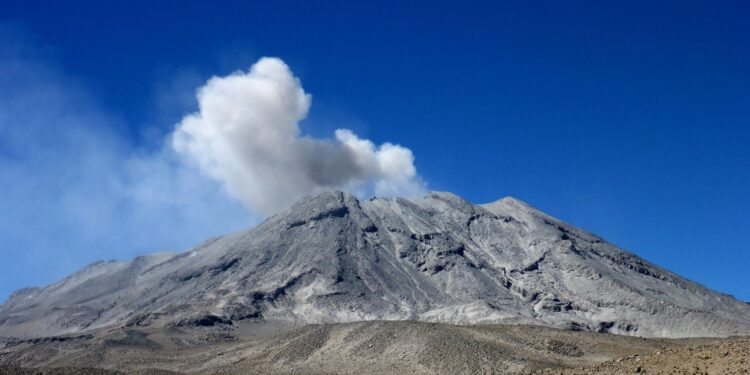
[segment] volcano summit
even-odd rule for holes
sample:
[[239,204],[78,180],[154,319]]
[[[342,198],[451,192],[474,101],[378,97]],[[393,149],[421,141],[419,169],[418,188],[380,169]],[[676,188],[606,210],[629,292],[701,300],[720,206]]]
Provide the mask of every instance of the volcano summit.
[[97,262],[50,286],[18,290],[0,308],[0,336],[33,337],[78,333],[99,328],[134,327],[174,327],[228,325],[241,321],[275,321],[299,323],[339,323],[380,320],[406,320],[460,324],[527,324],[569,329],[654,337],[726,336],[750,333],[750,304],[708,289],[620,249],[601,238],[556,219],[510,196],[489,204],[475,205],[451,193],[434,192],[421,199],[379,198],[360,200],[348,193],[328,192],[300,201],[252,229],[208,240],[187,252],[150,254],[125,262]]

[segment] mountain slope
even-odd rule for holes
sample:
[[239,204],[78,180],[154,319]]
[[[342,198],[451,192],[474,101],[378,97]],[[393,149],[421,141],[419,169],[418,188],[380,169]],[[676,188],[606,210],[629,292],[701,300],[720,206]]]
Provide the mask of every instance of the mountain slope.
[[53,335],[109,326],[194,326],[230,324],[239,320],[256,319],[319,323],[348,322],[366,320],[417,320],[464,324],[487,323],[525,323],[584,330],[662,337],[719,336],[750,333],[750,305],[698,285],[620,249],[595,236],[553,218],[511,197],[486,205],[474,205],[451,193],[431,193],[423,199],[374,199],[364,202],[349,194],[334,191],[303,200],[252,229],[209,240],[184,254],[157,254],[123,262],[99,262],[49,287],[26,289],[15,293],[0,308],[0,336]]

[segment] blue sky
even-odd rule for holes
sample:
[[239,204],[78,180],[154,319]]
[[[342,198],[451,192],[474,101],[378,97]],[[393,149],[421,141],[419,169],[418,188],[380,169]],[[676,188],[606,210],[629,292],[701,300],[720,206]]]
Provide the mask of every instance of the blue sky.
[[411,149],[417,171],[429,190],[449,190],[479,204],[512,195],[667,268],[717,290],[750,300],[748,214],[750,207],[750,5],[746,2],[556,2],[411,2],[389,7],[380,2],[222,2],[220,6],[188,1],[63,3],[6,1],[0,7],[0,186],[4,193],[0,198],[0,300],[19,287],[49,283],[97,259],[121,259],[162,249],[183,249],[206,237],[244,228],[259,220],[214,182],[191,174],[171,155],[163,155],[165,139],[185,115],[197,109],[194,93],[209,78],[247,69],[262,56],[281,57],[313,97],[313,105],[299,127],[305,135],[329,139],[337,128],[347,128],[378,145],[389,141]]

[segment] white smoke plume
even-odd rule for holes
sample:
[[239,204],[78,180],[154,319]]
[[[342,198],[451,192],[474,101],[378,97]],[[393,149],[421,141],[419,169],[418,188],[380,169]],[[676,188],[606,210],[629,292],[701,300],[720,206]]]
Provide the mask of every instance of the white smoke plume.
[[399,195],[412,196],[423,192],[423,184],[417,174],[412,153],[409,149],[389,143],[377,146],[368,140],[358,138],[352,131],[345,129],[336,130],[334,139],[316,139],[300,135],[299,122],[306,117],[311,104],[311,96],[304,91],[299,80],[282,60],[275,58],[262,58],[246,72],[237,72],[225,77],[213,77],[197,92],[199,111],[184,117],[175,130],[172,144],[175,150],[195,161],[205,174],[223,183],[230,194],[241,200],[252,211],[263,214],[271,214],[304,196],[325,190],[340,189],[384,195]]

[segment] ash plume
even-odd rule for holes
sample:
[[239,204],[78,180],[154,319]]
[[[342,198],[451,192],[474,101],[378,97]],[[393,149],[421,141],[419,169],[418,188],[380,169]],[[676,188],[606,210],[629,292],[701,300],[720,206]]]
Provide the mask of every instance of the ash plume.
[[332,139],[318,139],[302,135],[298,123],[305,118],[311,106],[311,95],[305,92],[300,81],[283,61],[277,58],[261,58],[246,72],[237,72],[224,77],[213,77],[196,92],[200,110],[183,118],[173,133],[172,145],[175,150],[197,164],[203,173],[223,183],[229,193],[243,202],[251,211],[267,215],[275,212],[304,196],[327,190],[338,189],[380,195],[397,195],[412,196],[423,192],[423,184],[416,172],[413,153],[408,148],[389,143],[378,145],[359,137],[349,129],[337,129]]

